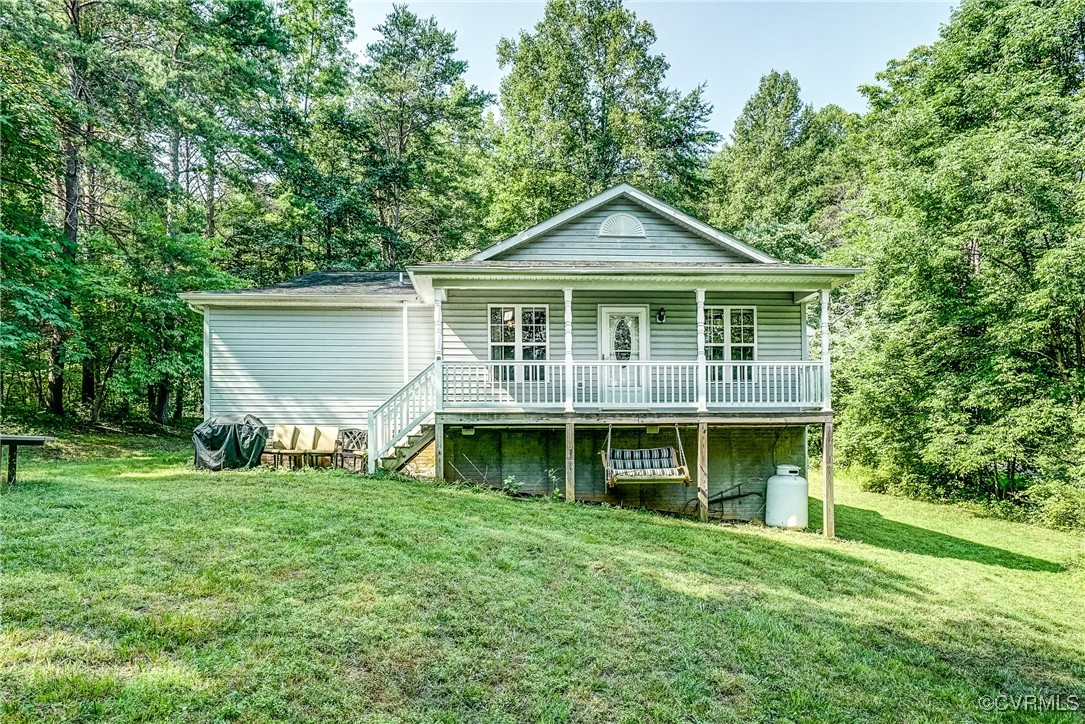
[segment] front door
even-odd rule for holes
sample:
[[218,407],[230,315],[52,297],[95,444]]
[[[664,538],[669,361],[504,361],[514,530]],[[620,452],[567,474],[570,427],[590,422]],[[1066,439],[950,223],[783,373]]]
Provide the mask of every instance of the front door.
[[648,358],[647,308],[636,306],[601,306],[599,312],[600,346],[601,359],[613,364],[604,365],[600,379],[600,400],[605,405],[642,405],[646,402],[647,379],[645,366],[639,363]]

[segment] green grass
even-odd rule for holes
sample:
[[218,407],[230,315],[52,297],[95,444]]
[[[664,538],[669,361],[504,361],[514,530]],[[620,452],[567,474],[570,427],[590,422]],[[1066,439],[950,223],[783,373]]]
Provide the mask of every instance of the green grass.
[[79,434],[58,453],[21,454],[21,482],[3,497],[3,640],[0,650],[4,720],[229,721],[299,720],[534,721],[980,721],[1036,715],[985,712],[983,696],[1036,694],[1085,697],[1085,555],[1080,535],[972,516],[963,510],[861,492],[846,478],[839,485],[837,542],[809,533],[701,523],[644,512],[505,497],[501,494],[411,481],[373,480],[328,472],[193,473],[183,440]]

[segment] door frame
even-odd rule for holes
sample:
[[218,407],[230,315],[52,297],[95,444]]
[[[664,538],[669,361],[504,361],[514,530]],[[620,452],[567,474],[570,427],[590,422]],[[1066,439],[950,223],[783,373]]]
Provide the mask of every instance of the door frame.
[[640,334],[641,352],[640,361],[650,360],[650,336],[648,328],[649,322],[649,305],[620,305],[600,304],[597,313],[598,349],[598,360],[605,360],[609,345],[609,331],[606,321],[606,315],[613,312],[637,314],[641,317]]

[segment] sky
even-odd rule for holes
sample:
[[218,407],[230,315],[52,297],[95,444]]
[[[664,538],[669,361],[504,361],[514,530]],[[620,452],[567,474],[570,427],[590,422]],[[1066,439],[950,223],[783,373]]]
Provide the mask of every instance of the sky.
[[[851,111],[863,111],[867,106],[857,87],[873,81],[889,60],[904,57],[913,47],[933,42],[954,5],[949,2],[772,2],[751,0],[744,2],[626,2],[639,18],[653,23],[658,39],[653,52],[664,54],[671,65],[666,85],[684,92],[706,82],[706,98],[714,107],[709,127],[728,135],[737,116],[757,86],[759,78],[771,70],[788,71],[801,83],[803,101],[818,107],[833,103]],[[467,82],[497,95],[502,74],[496,59],[496,46],[501,37],[513,37],[521,30],[530,30],[542,17],[545,2],[445,0],[407,3],[416,14],[435,17],[442,28],[456,32],[460,57],[468,62]],[[353,48],[361,56],[366,44],[378,38],[373,29],[391,9],[393,3],[375,0],[352,0],[357,35]]]

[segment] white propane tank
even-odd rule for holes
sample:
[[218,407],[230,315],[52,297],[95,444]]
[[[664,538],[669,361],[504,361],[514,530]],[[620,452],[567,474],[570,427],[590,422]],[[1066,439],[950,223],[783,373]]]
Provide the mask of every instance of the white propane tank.
[[799,474],[800,468],[794,465],[777,465],[776,474],[767,480],[766,511],[765,523],[770,526],[787,528],[804,529],[808,524],[808,481]]

